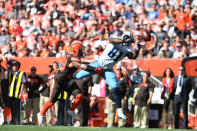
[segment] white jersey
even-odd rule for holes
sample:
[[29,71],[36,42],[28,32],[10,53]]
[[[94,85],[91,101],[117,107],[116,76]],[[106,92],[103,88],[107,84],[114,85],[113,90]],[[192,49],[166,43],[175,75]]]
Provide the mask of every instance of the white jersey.
[[121,44],[115,44],[109,43],[102,54],[99,58],[98,60],[100,65],[106,69],[108,69],[109,67],[109,69],[113,68],[114,65],[120,61],[125,57],[126,57],[129,52],[133,52],[133,50],[131,46],[124,46]]

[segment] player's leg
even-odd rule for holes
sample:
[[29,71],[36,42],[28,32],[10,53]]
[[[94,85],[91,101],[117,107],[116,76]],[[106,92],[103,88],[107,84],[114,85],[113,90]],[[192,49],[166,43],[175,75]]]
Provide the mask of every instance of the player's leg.
[[[77,79],[81,79],[91,75],[96,74],[96,72],[91,72],[83,70],[80,71],[75,73],[74,73],[73,77]],[[98,61],[91,63],[90,66],[98,68],[101,67]]]
[[57,100],[60,93],[60,89],[59,89],[55,87],[53,89],[52,95],[50,99],[51,100],[49,100],[45,103],[43,108],[39,114],[38,112],[38,122],[39,126],[43,126],[44,124],[44,117],[49,108],[52,107]]
[[84,98],[84,96],[79,88],[75,82],[71,85],[71,88],[70,86],[68,92],[73,95],[75,96],[74,101],[72,105],[68,111],[68,112],[74,119],[79,120],[79,117],[78,116],[74,111],[82,102]]
[[44,106],[42,110],[38,115],[38,122],[40,126],[43,126],[44,122],[44,117],[49,108],[54,105],[54,104],[57,100],[59,95],[60,95],[61,90],[63,90],[64,80],[63,78],[65,77],[66,78],[63,73],[63,72],[59,73],[58,73],[55,78],[55,84],[52,92],[52,96],[51,96],[50,100],[47,101]]
[[80,105],[83,100],[84,96],[81,92],[80,94],[77,94],[75,98],[74,102],[71,107],[71,109],[70,107],[71,111],[73,111]]
[[[60,92],[61,88],[58,88],[56,85],[53,89],[51,98],[49,98],[51,99],[47,101],[44,106],[40,114],[43,116],[45,116],[46,113],[49,108],[54,105],[54,104],[57,100],[59,95],[60,95]],[[55,85],[57,84],[56,82]]]
[[118,113],[118,117],[122,119],[127,119],[127,118],[123,113],[123,111],[121,107],[121,98],[119,93],[118,82],[116,75],[113,70],[114,69],[104,69],[104,77],[106,81],[106,82],[112,90],[114,95],[114,99]]

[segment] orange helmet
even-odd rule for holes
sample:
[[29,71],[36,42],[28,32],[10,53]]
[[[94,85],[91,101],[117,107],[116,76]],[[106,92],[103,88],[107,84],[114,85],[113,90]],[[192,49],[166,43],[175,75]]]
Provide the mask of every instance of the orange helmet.
[[83,54],[82,49],[82,45],[80,41],[73,41],[70,46],[69,50],[70,54],[73,54],[75,56],[82,56]]

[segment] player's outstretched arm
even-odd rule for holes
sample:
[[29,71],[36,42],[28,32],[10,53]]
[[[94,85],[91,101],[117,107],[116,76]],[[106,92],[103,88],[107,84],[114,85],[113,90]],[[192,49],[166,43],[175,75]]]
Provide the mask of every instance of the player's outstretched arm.
[[123,42],[124,41],[120,38],[109,38],[109,42],[115,44],[119,44]]
[[127,38],[123,37],[125,38],[109,38],[109,42],[115,44],[121,44],[122,43],[124,45],[131,45],[131,43],[134,43],[134,38],[133,37],[131,38]]
[[113,44],[121,44],[122,42],[122,44],[127,46],[130,45],[132,45],[130,44],[135,42],[135,40],[131,32],[127,31],[125,32],[124,33],[122,36],[111,35],[109,39],[109,42]]
[[76,61],[72,61],[72,65],[77,68],[84,70],[93,72],[94,70],[95,72],[96,68],[91,66],[87,64],[83,64],[82,62]]
[[102,69],[104,68],[98,68],[91,66],[87,64],[82,63],[77,61],[73,61],[72,64],[74,67],[81,69],[86,71],[95,72],[99,75],[102,75],[103,73]]

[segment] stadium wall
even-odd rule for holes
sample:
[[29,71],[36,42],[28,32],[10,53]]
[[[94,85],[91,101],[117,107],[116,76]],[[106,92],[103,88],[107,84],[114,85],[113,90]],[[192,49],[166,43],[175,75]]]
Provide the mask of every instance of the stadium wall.
[[[182,59],[144,59],[134,60],[124,59],[121,64],[124,67],[129,70],[131,70],[134,63],[141,69],[143,70],[147,70],[151,72],[151,75],[156,76],[162,76],[165,69],[168,67],[172,68],[175,73],[175,75],[178,73],[177,70],[180,65],[181,65]],[[44,58],[37,57],[39,58],[35,58],[31,57],[33,58],[12,58],[14,59],[20,62],[21,62],[21,66],[20,70],[25,71],[23,72],[29,73],[32,66],[35,66],[37,69],[37,74],[47,74],[48,72],[48,66],[54,62],[55,61],[59,62],[61,65],[65,65],[66,58],[56,58],[52,57]],[[94,59],[88,58],[82,60],[85,62],[90,62],[94,61]],[[4,68],[6,64],[6,63],[4,60],[2,63],[1,63]]]

